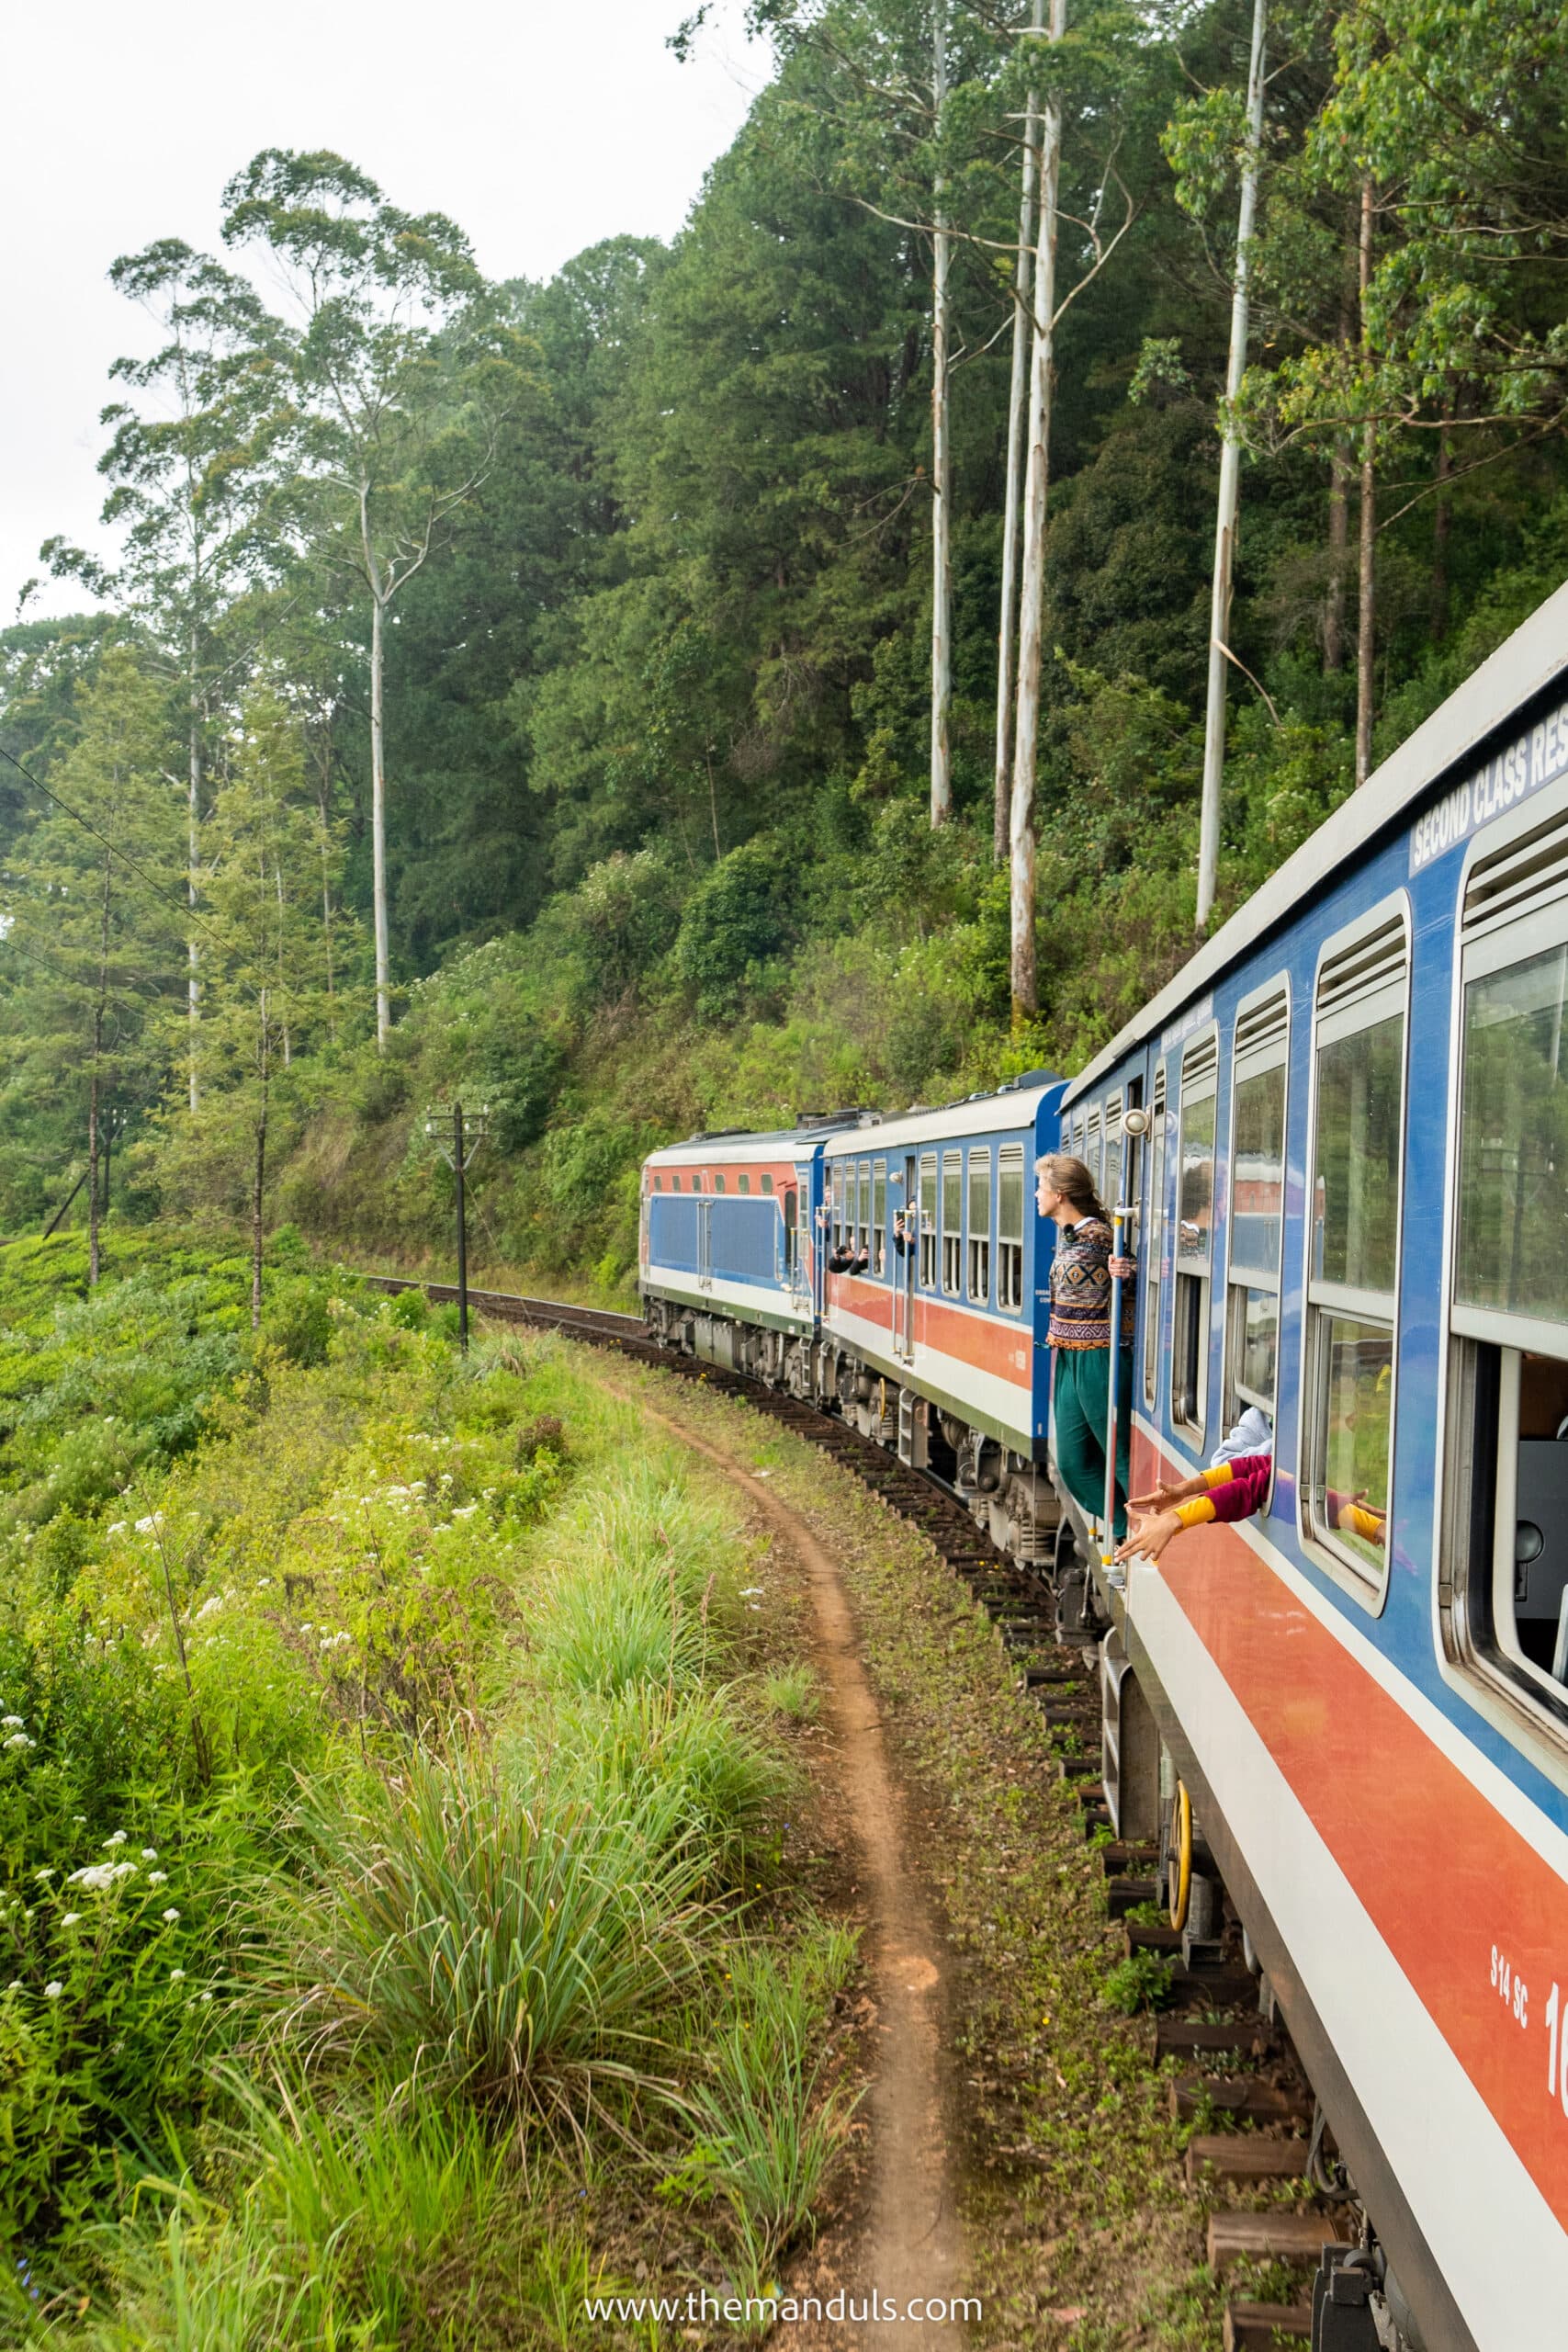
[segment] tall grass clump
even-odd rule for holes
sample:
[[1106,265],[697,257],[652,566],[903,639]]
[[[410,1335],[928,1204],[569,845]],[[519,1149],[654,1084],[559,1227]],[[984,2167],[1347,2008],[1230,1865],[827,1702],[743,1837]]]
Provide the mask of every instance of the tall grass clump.
[[316,2052],[358,2046],[389,2064],[406,2089],[423,2082],[533,2120],[585,2114],[600,2084],[645,2085],[656,2079],[656,2015],[694,1970],[703,1856],[690,1843],[653,1834],[638,1792],[589,1792],[568,1758],[544,1758],[526,1787],[512,1784],[492,1753],[471,1742],[443,1755],[414,1747],[394,1770],[367,1778],[355,1794],[313,1804],[305,1819],[318,1859],[319,1893],[284,1929],[310,1954],[310,1981],[289,2013],[294,2034]]
[[721,1509],[690,1492],[662,1459],[644,1457],[617,1466],[581,1498],[559,1536],[555,1571],[542,1593],[533,1635],[535,1671],[543,1683],[560,1690],[611,1698],[641,1683],[688,1690],[698,1686],[728,1647],[734,1622],[734,1531]]
[[706,2078],[691,2097],[700,2135],[691,2165],[694,2188],[717,2195],[728,2206],[752,2271],[759,2275],[809,2226],[829,2170],[844,2142],[859,2098],[822,2086],[826,2062],[815,2053],[824,2013],[855,1966],[856,1939],[840,1929],[819,1930],[784,1963],[764,1949],[737,1951],[732,1963],[732,2007],[711,2045]]
[[613,1805],[637,1800],[647,1832],[661,1850],[690,1850],[701,1855],[705,1871],[716,1883],[737,1883],[754,1864],[758,1850],[772,1837],[774,1815],[794,1783],[788,1766],[742,1719],[740,1692],[732,1685],[691,1692],[643,1681],[628,1685],[604,1703],[574,1706],[555,1717],[554,1735]]

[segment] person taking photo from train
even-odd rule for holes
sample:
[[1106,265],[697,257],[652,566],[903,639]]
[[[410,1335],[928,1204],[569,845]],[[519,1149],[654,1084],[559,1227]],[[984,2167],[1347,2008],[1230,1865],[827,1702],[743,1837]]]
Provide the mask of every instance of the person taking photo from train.
[[1099,1519],[1104,1513],[1107,1467],[1105,1444],[1110,1409],[1112,1347],[1111,1322],[1113,1281],[1122,1280],[1122,1326],[1116,1348],[1117,1418],[1114,1536],[1124,1537],[1132,1394],[1135,1259],[1115,1256],[1113,1227],[1085,1162],[1072,1155],[1055,1153],[1043,1156],[1035,1164],[1037,1208],[1059,1228],[1050,1275],[1050,1316],[1045,1343],[1053,1351],[1052,1415],[1057,1466],[1070,1492],[1086,1513]]

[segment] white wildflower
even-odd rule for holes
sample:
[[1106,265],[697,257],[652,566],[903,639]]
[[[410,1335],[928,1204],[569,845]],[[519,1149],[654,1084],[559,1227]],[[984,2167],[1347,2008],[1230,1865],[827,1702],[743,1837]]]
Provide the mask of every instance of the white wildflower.
[[199,1623],[223,1606],[223,1597],[216,1593],[209,1596],[196,1613],[196,1619],[192,1622]]
[[19,1729],[25,1724],[25,1718],[19,1715],[8,1713],[0,1718],[0,1725],[8,1730]]
[[169,1971],[169,1980],[172,1984],[184,1981],[186,1973],[183,1969],[175,1967]]
[[210,1991],[204,1991],[200,1996],[202,2003],[209,2004],[212,2001],[213,1996]]
[[24,1733],[17,1732],[10,1735],[4,1742],[4,1747],[8,1749],[29,1749],[37,1744]]
[[112,1878],[118,1882],[137,1873],[137,1865],[129,1861],[121,1861],[112,1867]]
[[46,1997],[51,1999],[60,1997],[64,1988],[62,1980],[51,1980],[44,1988]]
[[135,1521],[136,1532],[143,1534],[159,1531],[163,1524],[163,1514],[155,1512]]
[[452,1513],[453,1521],[465,1520],[478,1511],[479,1506],[476,1502],[455,1509]]
[[161,1871],[153,1871],[149,1873],[149,1885],[161,1885],[166,1883],[167,1873]]
[[164,1923],[172,1924],[178,1921],[181,1915],[176,1908],[169,1907],[163,1912],[162,1917]]
[[145,1846],[141,1851],[141,1860],[151,1862],[156,1861],[158,1858],[157,1849]]
[[35,1871],[34,1876],[39,1883],[46,1883],[58,1873],[54,1866],[46,1866]]
[[79,1924],[84,1915],[76,1912],[71,1912],[63,1916],[60,1924],[63,1927],[69,1927]]

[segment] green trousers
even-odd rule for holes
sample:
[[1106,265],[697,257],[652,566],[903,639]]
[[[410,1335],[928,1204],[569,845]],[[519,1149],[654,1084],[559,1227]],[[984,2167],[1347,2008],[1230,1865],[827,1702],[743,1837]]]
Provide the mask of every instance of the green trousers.
[[[1107,1425],[1109,1415],[1109,1349],[1066,1350],[1054,1350],[1051,1409],[1056,1464],[1071,1494],[1087,1514],[1104,1519]],[[1130,1347],[1120,1351],[1114,1533],[1118,1543],[1125,1537],[1134,1354]]]

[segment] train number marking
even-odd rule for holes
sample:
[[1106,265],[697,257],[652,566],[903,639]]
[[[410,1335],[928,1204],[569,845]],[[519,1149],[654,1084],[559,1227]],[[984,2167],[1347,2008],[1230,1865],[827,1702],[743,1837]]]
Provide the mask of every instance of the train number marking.
[[1548,2096],[1557,2098],[1564,2116],[1568,2118],[1568,2003],[1562,2000],[1558,1984],[1554,1982],[1546,2004],[1545,2018],[1549,2038]]
[[1491,1984],[1521,2028],[1528,2025],[1528,1987],[1514,1971],[1506,1956],[1500,1953],[1495,1944],[1491,1947]]

